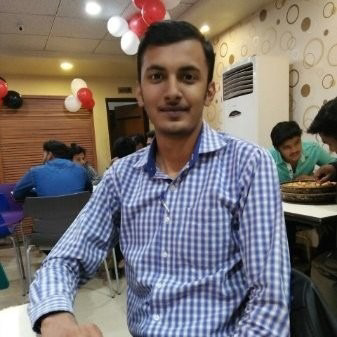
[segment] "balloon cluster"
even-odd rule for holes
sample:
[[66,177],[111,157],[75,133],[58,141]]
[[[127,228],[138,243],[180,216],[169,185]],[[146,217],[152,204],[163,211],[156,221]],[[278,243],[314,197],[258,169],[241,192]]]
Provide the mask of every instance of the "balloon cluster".
[[107,27],[110,34],[115,37],[121,37],[121,49],[128,55],[133,55],[137,53],[140,39],[146,31],[148,26],[155,22],[165,19],[170,19],[170,14],[166,11],[175,7],[179,4],[180,0],[133,0],[133,3],[136,8],[140,10],[136,13],[127,21],[123,18],[119,16],[114,16],[109,19]]
[[23,103],[23,100],[21,96],[18,92],[12,90],[8,90],[8,85],[6,81],[1,76],[0,79],[0,105],[1,107],[2,103],[6,106],[12,109],[17,109],[21,107]]
[[76,112],[82,107],[87,109],[90,110],[95,106],[95,102],[93,98],[91,90],[88,88],[86,82],[83,80],[78,78],[74,78],[71,83],[71,87],[72,95],[69,95],[65,100],[65,108],[70,112]]

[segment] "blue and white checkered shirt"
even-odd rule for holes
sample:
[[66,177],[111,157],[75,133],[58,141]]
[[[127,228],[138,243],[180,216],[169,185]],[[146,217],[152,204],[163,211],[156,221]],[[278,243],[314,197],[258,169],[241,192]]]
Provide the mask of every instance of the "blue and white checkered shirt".
[[273,336],[282,337],[289,336],[289,288],[290,268],[286,235],[277,173],[271,157],[259,147],[213,131],[205,123],[190,160],[173,181],[155,166],[155,144],[120,160],[108,170],[88,203],[44,263],[30,289],[29,313],[33,324],[43,315],[52,311],[72,311],[76,288],[93,276],[106,254],[118,237],[126,263],[126,273],[128,284],[128,325],[132,336],[199,337],[211,336],[252,337]]

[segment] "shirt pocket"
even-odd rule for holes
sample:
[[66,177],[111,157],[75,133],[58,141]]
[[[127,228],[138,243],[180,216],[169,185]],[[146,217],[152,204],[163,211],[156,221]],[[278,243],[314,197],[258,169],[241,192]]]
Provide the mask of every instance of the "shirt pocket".
[[233,240],[231,240],[231,228],[232,216],[227,208],[219,206],[215,207],[209,208],[198,207],[200,208],[189,208],[183,211],[182,223],[178,224],[179,232],[177,243],[177,250],[178,258],[181,258],[186,267],[190,268],[198,273],[203,272],[207,273],[216,271],[223,268],[226,264],[231,253],[234,248]]

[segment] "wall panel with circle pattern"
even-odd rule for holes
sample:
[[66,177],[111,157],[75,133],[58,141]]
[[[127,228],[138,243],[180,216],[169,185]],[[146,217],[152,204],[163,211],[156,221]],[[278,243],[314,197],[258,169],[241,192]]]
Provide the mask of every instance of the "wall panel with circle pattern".
[[[290,95],[290,118],[296,120],[304,130],[308,127],[320,107],[324,102],[337,96],[337,35],[336,31],[337,23],[337,0],[274,0],[271,4],[212,40],[216,54],[216,61],[214,77],[218,89],[213,103],[210,107],[205,109],[204,115],[209,124],[216,129],[222,129],[222,101],[220,85],[223,70],[235,63],[253,55],[260,55],[287,54],[290,65],[289,73],[290,81],[289,85]],[[305,134],[303,138],[316,140],[318,138]]]

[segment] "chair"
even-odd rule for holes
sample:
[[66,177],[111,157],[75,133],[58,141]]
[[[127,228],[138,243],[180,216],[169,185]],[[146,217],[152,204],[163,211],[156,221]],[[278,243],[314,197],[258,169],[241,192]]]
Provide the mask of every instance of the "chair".
[[0,238],[9,238],[12,242],[16,255],[16,260],[19,274],[21,279],[23,291],[23,296],[26,293],[24,268],[20,249],[17,238],[16,229],[18,225],[21,230],[23,240],[24,242],[24,237],[22,227],[23,212],[21,204],[16,202],[11,196],[11,192],[14,188],[16,184],[0,184]]
[[[90,193],[87,191],[68,195],[45,197],[30,197],[26,198],[23,206],[24,216],[32,217],[33,221],[33,233],[27,238],[28,244],[26,248],[27,274],[29,285],[32,281],[31,270],[30,252],[33,247],[37,246],[42,250],[51,250],[67,229],[90,198]],[[104,260],[104,264],[111,297],[115,297],[109,272],[105,258]]]
[[301,272],[292,268],[291,287],[292,294],[291,303],[290,323],[291,329],[291,337],[337,337],[337,320],[331,313],[322,298],[319,292],[311,279]]

